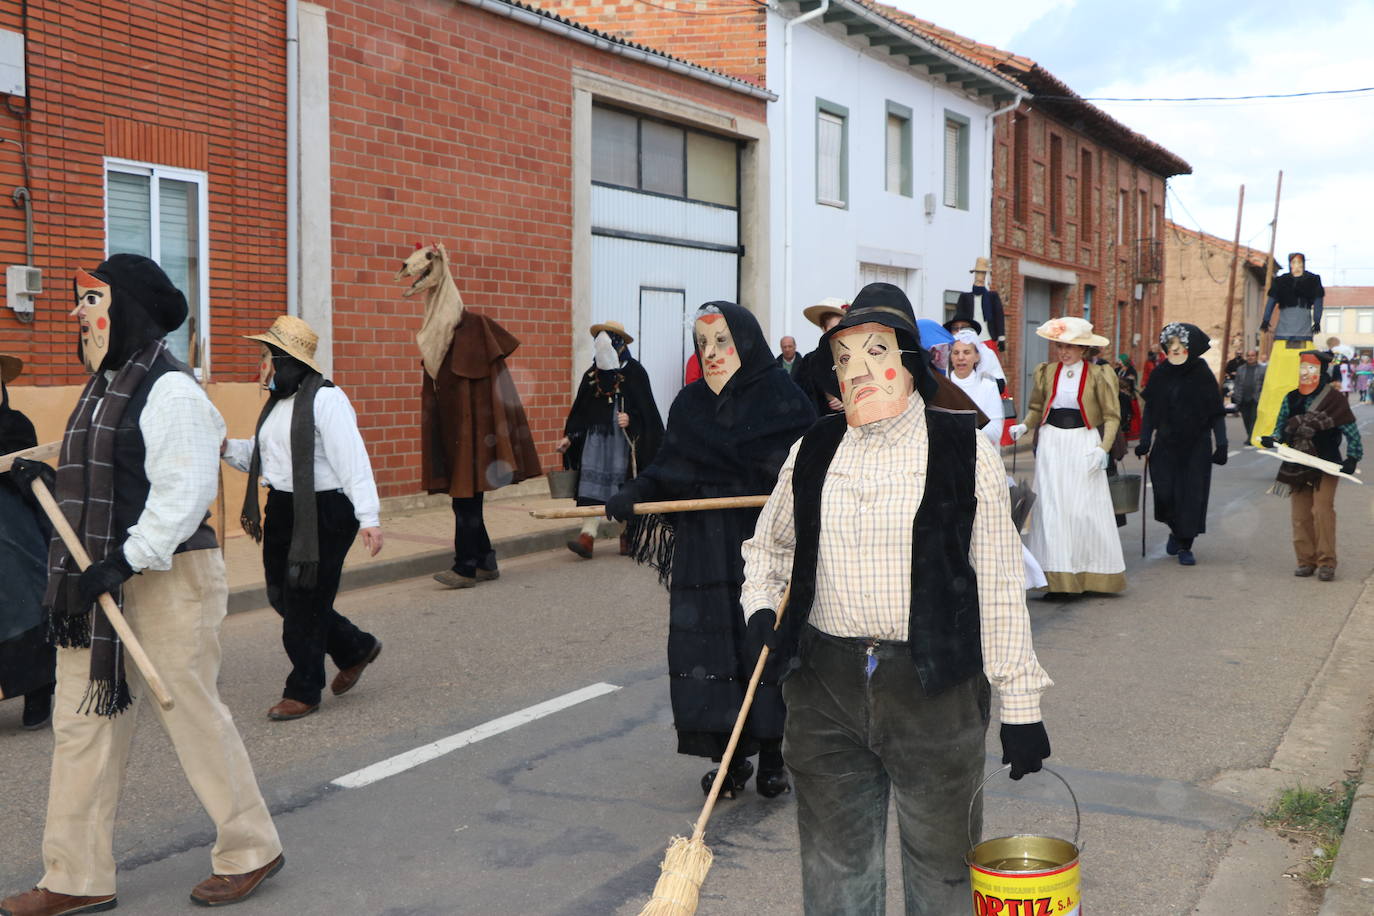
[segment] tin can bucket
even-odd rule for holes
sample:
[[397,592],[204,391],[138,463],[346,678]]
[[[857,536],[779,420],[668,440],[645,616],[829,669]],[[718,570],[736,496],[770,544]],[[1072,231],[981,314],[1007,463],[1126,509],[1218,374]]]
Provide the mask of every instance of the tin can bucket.
[[546,476],[548,481],[550,497],[557,499],[567,499],[576,497],[579,474],[577,470],[564,469],[549,471]]
[[1122,515],[1134,513],[1139,510],[1142,474],[1120,474],[1113,478],[1109,478],[1109,488],[1114,514]]
[[1005,766],[986,777],[971,798],[969,815],[970,849],[965,858],[971,875],[973,916],[1006,916],[1012,912],[1027,916],[1081,916],[1081,907],[1078,839],[1081,826],[1081,815],[1076,797],[1067,782],[1061,775],[1046,766],[1043,770],[1063,782],[1074,804],[1075,828],[1073,842],[1054,837],[1026,834],[1007,836],[975,842],[972,825],[975,802],[989,780],[1011,767]]

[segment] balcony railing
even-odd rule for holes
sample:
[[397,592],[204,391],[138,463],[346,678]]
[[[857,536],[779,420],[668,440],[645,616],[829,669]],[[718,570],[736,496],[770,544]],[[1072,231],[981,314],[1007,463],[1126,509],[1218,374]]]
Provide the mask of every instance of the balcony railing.
[[1141,283],[1154,283],[1162,281],[1164,272],[1164,256],[1162,239],[1145,238],[1135,241],[1135,281]]

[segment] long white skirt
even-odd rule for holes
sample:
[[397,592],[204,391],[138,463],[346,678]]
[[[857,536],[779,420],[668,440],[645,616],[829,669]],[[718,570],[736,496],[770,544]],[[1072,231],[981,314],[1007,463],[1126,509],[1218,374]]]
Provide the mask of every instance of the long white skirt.
[[1089,451],[1100,446],[1099,432],[1090,428],[1064,429],[1047,425],[1040,427],[1034,488],[1037,495],[1026,545],[1043,568],[1051,592],[1119,592],[1125,588],[1125,565],[1105,470],[1087,471]]

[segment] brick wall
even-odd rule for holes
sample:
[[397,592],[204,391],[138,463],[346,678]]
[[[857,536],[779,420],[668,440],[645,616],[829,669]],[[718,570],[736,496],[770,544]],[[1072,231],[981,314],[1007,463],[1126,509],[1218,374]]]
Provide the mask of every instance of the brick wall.
[[331,75],[335,376],[356,405],[384,496],[413,492],[418,482],[420,370],[414,340],[424,305],[419,299],[404,299],[394,271],[417,242],[444,241],[463,301],[499,322],[523,342],[509,364],[531,423],[540,457],[551,466],[571,398],[573,336],[586,330],[571,327],[573,70],[589,71],[762,121],[762,101],[595,49],[450,0],[329,0]]
[[[11,99],[8,111],[0,111],[0,137],[27,145],[35,227],[36,265],[43,270],[44,292],[37,298],[35,322],[21,324],[8,309],[0,310],[0,348],[23,358],[28,366],[18,385],[76,385],[86,380],[73,355],[70,278],[77,266],[94,267],[105,256],[104,158],[109,156],[206,171],[209,176],[211,338],[217,374],[248,377],[255,350],[238,335],[259,330],[284,308],[284,23],[281,4],[272,0],[161,0],[129,3],[106,0],[28,0],[28,101]],[[0,263],[25,264],[23,210],[0,205]],[[0,199],[25,182],[19,146],[0,142]],[[25,26],[13,3],[0,12],[0,26],[19,29]]]
[[652,4],[631,0],[530,0],[532,5],[552,11],[571,19],[694,62],[708,62],[711,67],[762,87],[766,81],[766,5],[748,0],[657,0]]

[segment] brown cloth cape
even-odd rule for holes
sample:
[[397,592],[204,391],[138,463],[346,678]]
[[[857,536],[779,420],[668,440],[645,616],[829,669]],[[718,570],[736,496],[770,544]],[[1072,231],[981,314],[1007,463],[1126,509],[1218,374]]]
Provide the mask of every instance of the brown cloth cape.
[[495,321],[466,308],[454,333],[444,367],[434,381],[422,372],[421,421],[422,486],[430,493],[448,493],[451,497],[466,498],[542,474],[528,421],[505,360],[521,343]]

